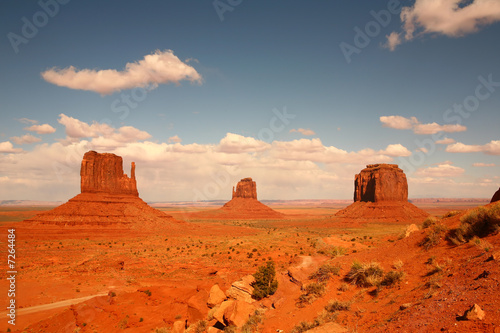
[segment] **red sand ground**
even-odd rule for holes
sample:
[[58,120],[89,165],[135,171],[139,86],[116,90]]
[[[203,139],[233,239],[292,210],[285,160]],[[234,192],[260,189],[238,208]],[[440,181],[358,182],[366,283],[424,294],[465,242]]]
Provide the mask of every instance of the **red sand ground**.
[[[457,246],[443,240],[435,247],[427,251],[418,245],[429,230],[414,232],[409,238],[398,239],[406,225],[399,223],[369,223],[339,218],[328,214],[329,210],[302,209],[282,208],[282,212],[295,212],[280,220],[236,220],[228,219],[174,223],[175,227],[134,229],[123,227],[101,227],[41,225],[33,226],[27,223],[3,224],[0,234],[5,236],[7,226],[16,228],[17,269],[16,300],[19,304],[16,331],[4,321],[0,321],[0,332],[9,328],[14,332],[94,332],[149,332],[158,327],[171,327],[175,320],[188,320],[189,324],[205,318],[208,312],[204,302],[211,286],[218,283],[224,291],[234,281],[253,272],[270,257],[276,262],[280,284],[276,294],[259,303],[266,311],[259,332],[275,332],[279,329],[288,332],[301,321],[312,321],[331,299],[351,302],[350,310],[340,312],[337,321],[351,332],[500,332],[500,266],[498,261],[488,261],[489,254],[500,249],[499,234],[483,238],[494,247],[488,252],[479,246],[469,243]],[[328,281],[326,294],[303,308],[297,308],[296,302],[302,292],[297,284],[292,283],[287,273],[289,267],[297,264],[297,256],[312,256],[311,262],[326,261],[341,265],[340,276],[334,276]],[[354,260],[365,262],[378,261],[387,272],[400,259],[407,276],[401,284],[374,292],[375,287],[364,289],[350,285],[346,291],[339,291],[344,276]],[[485,320],[476,322],[457,320],[475,302],[486,312]],[[318,253],[321,246],[340,246],[345,248],[345,255],[331,259]],[[79,303],[50,309],[51,303],[104,294]],[[5,265],[2,261],[0,291],[6,294]],[[442,221],[449,228],[459,225],[458,215]],[[428,263],[430,258],[443,268],[440,272],[429,275],[432,265]],[[441,216],[448,208],[433,206],[428,210],[434,215]],[[6,246],[2,239],[1,253],[6,257]],[[178,219],[184,212],[171,213]],[[401,310],[401,304],[410,303],[408,308]],[[13,215],[0,213],[4,220]],[[32,306],[47,305],[40,310]]]

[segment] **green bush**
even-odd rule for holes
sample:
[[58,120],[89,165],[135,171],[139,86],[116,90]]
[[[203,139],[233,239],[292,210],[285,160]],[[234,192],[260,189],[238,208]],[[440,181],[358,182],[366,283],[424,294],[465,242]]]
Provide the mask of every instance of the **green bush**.
[[254,299],[259,300],[264,298],[275,293],[278,287],[278,282],[275,278],[276,274],[274,262],[269,260],[265,265],[259,267],[257,273],[253,274],[255,281],[252,285],[254,289],[252,296]]
[[363,287],[378,286],[380,283],[384,274],[384,272],[379,263],[375,262],[367,263],[362,263],[355,261],[352,265],[350,270],[346,276],[345,279],[349,282],[358,286]]

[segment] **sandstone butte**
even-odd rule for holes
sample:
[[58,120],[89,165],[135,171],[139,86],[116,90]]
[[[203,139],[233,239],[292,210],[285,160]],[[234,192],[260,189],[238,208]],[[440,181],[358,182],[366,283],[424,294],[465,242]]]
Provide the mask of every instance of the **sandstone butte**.
[[371,221],[403,222],[405,223],[423,220],[428,214],[424,211],[420,209],[408,202],[408,188],[406,176],[403,171],[396,164],[371,164],[366,166],[359,174],[355,175],[354,188],[354,203],[335,214],[336,216]]
[[167,226],[181,223],[163,212],[151,207],[139,197],[135,175],[135,162],[131,166],[131,174],[129,178],[123,171],[123,162],[122,157],[108,153],[98,153],[94,151],[89,151],[84,154],[80,169],[81,183],[81,193],[71,199],[66,203],[51,210],[39,214],[25,222],[33,224],[40,224],[64,226],[97,226],[108,227],[112,226],[138,228],[160,226]]
[[500,201],[500,187],[494,194],[490,202],[491,203],[498,201]]

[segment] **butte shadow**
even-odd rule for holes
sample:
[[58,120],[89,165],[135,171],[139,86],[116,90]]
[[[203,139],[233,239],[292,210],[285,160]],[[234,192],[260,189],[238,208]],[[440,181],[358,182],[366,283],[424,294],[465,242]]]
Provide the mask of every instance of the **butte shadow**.
[[415,223],[422,222],[429,214],[408,202],[408,188],[406,176],[403,171],[396,164],[370,164],[355,177],[354,203],[336,213],[335,216],[359,221],[374,222],[386,222]]

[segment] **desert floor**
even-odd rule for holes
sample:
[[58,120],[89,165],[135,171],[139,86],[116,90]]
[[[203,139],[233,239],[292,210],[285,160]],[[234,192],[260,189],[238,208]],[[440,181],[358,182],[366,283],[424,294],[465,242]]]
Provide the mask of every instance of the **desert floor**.
[[[500,271],[498,259],[489,261],[491,254],[500,249],[500,235],[491,235],[476,242],[454,245],[442,238],[436,246],[427,250],[419,245],[430,230],[418,230],[405,239],[404,234],[408,224],[362,222],[343,219],[333,216],[342,206],[298,207],[271,207],[287,215],[283,220],[232,220],[196,219],[196,212],[205,208],[160,208],[180,221],[186,221],[185,228],[146,230],[139,229],[26,226],[20,222],[47,208],[18,207],[0,208],[0,253],[3,258],[0,267],[0,305],[3,310],[7,305],[7,228],[14,228],[16,236],[16,293],[17,315],[15,327],[7,323],[6,310],[0,311],[0,332],[31,332],[153,332],[157,329],[172,327],[174,321],[187,321],[191,326],[202,319],[210,323],[209,310],[203,300],[215,283],[225,290],[242,277],[253,273],[269,259],[275,262],[279,287],[275,295],[254,304],[262,312],[256,332],[289,332],[301,322],[313,322],[331,300],[349,303],[349,308],[335,313],[335,321],[350,332],[436,332],[500,332]],[[385,271],[397,270],[404,271],[402,282],[386,287],[359,287],[345,282],[344,278],[354,261],[363,262],[378,262]],[[302,281],[293,283],[289,274],[290,267],[304,267],[304,272],[313,271],[325,263],[339,267],[338,272],[326,281],[324,292],[305,303],[299,303],[305,285],[314,282],[306,276]],[[439,219],[449,211],[463,211],[475,207],[478,203],[448,202],[443,203],[429,202],[418,206]],[[476,303],[487,313],[481,321],[462,320],[463,313]],[[443,225],[451,229],[459,224],[459,214],[442,220]]]

